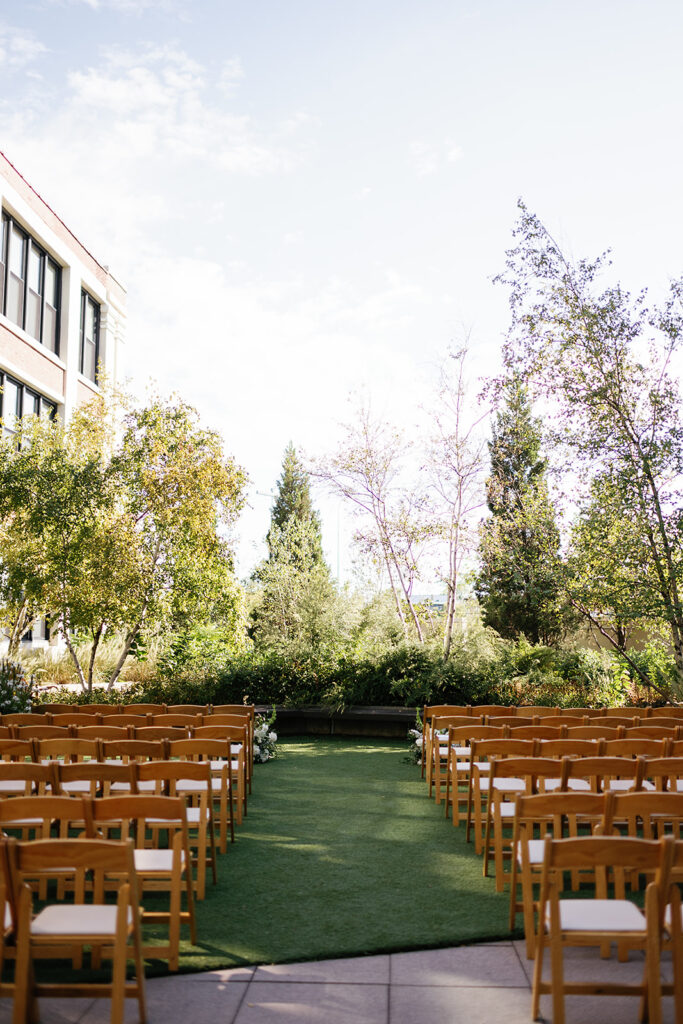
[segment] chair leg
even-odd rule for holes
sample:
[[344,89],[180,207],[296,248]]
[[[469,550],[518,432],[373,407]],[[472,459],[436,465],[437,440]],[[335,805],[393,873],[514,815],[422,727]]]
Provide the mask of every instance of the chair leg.
[[539,930],[536,938],[534,968],[532,986],[532,1020],[535,1021],[539,1019],[540,1005],[540,988],[542,980],[543,962],[545,947],[545,936],[542,922],[539,921]]
[[553,935],[551,939],[551,984],[552,990],[553,1024],[565,1024],[564,974],[563,969],[563,951],[560,935]]
[[114,944],[113,955],[111,992],[111,1024],[124,1024],[127,941],[127,920],[129,901],[129,886],[124,884],[119,891],[117,902],[116,935]]

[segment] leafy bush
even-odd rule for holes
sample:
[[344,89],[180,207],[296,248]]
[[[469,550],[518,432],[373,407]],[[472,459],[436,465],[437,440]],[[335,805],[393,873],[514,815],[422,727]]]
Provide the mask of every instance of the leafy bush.
[[33,677],[27,677],[21,665],[7,659],[0,659],[0,714],[4,714],[31,711],[33,694]]

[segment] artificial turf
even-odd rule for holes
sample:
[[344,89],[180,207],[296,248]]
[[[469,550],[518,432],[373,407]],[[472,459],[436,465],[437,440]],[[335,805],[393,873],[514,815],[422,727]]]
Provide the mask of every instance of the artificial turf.
[[251,964],[319,959],[442,946],[508,937],[508,896],[495,894],[493,878],[482,878],[481,860],[464,841],[464,826],[456,830],[427,796],[419,767],[408,762],[404,741],[305,738],[280,741],[277,759],[255,768],[254,787],[247,816],[226,856],[219,857],[219,885],[207,885],[207,898],[197,905],[198,946],[182,943],[180,970],[202,970]]

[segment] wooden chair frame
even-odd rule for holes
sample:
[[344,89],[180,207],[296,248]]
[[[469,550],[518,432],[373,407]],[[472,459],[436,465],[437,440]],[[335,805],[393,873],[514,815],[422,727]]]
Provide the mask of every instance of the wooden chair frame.
[[[146,1010],[139,901],[132,843],[82,839],[73,840],[57,839],[22,843],[7,839],[6,853],[9,866],[10,889],[16,922],[16,962],[14,992],[13,1024],[38,1021],[36,997],[111,997],[111,1024],[123,1024],[125,998],[137,999],[139,1022],[146,1022]],[[36,984],[33,973],[33,960],[37,957],[78,957],[86,946],[106,954],[113,962],[111,983],[60,983]],[[79,906],[78,912],[65,913],[61,905],[48,906],[34,916],[32,912],[32,893],[22,879],[39,871],[63,871],[68,864],[77,880],[73,902]],[[102,880],[105,873],[118,875],[122,882],[118,889],[116,906],[104,906]],[[86,903],[85,876],[88,871],[95,873],[94,903]],[[126,966],[128,958],[135,962],[135,981],[126,982]]]
[[[640,995],[643,1002],[647,1000],[650,1024],[661,1024],[660,954],[664,907],[674,853],[674,844],[670,836],[658,841],[618,837],[593,836],[574,839],[546,839],[543,860],[532,994],[532,1019],[539,1017],[541,994],[552,994],[553,1024],[565,1024],[565,995]],[[645,950],[645,974],[641,985],[629,985],[619,982],[564,982],[563,951],[566,946],[603,946],[610,941]],[[616,891],[614,900],[621,919],[609,925],[608,911],[607,868],[655,872],[655,880],[646,887],[645,915]],[[595,900],[560,900],[563,872],[582,868],[594,870],[596,879]],[[547,946],[551,954],[551,981],[543,981],[543,958]],[[587,913],[591,909],[598,911],[601,921],[591,920]]]

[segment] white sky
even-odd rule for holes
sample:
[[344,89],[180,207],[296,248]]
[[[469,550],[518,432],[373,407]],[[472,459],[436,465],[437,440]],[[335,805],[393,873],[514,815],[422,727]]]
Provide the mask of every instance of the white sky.
[[[437,361],[464,325],[472,331],[478,373],[495,369],[507,317],[506,295],[489,280],[502,269],[520,195],[575,256],[592,256],[612,246],[616,271],[627,286],[658,291],[682,272],[683,4],[671,0],[252,0],[23,0],[0,8],[0,148],[90,249],[128,287],[127,373],[139,392],[150,378],[194,404],[252,478],[251,509],[241,521],[240,566],[245,573],[260,555],[273,491],[288,440],[311,454],[333,447],[351,389],[367,388],[376,407],[411,427]],[[337,568],[338,506],[319,496],[330,563]],[[352,524],[340,514],[342,576],[348,573],[346,542]]]

